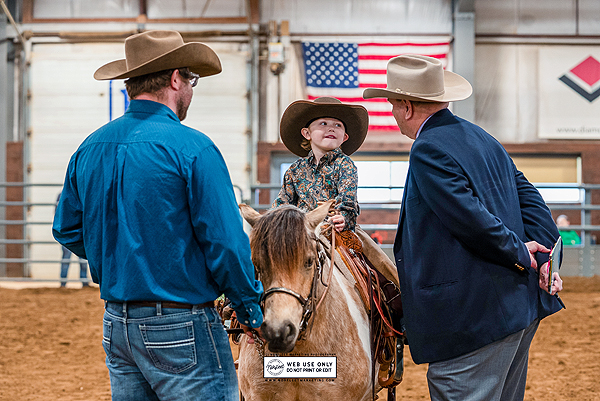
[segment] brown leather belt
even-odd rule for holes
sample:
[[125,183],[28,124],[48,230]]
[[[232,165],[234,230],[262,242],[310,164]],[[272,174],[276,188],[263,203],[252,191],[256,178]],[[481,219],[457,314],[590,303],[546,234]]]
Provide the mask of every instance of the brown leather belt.
[[184,303],[169,301],[132,301],[127,303],[129,306],[134,306],[157,307],[157,304],[160,303],[162,308],[190,309],[191,309],[195,306],[201,308],[214,307],[214,303],[215,302],[211,301],[196,305]]

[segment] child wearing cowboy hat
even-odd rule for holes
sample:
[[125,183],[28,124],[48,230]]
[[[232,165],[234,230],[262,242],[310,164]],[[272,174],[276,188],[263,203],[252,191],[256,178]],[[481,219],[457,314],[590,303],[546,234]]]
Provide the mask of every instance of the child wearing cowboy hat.
[[368,128],[368,112],[363,106],[344,104],[336,98],[322,97],[311,101],[301,100],[293,102],[283,114],[280,125],[280,133],[282,141],[289,150],[300,157],[285,173],[283,185],[278,196],[273,202],[272,207],[290,204],[305,210],[311,210],[318,206],[318,202],[335,199],[339,214],[330,217],[330,221],[338,231],[347,230],[354,230],[359,209],[358,203],[356,199],[358,178],[356,166],[349,156],[360,147],[366,136]]

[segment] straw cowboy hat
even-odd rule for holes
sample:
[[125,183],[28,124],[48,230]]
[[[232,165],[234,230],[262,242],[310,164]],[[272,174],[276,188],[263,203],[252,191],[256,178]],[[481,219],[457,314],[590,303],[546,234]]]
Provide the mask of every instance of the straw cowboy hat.
[[125,59],[113,61],[99,68],[94,74],[95,80],[105,80],[130,78],[164,70],[188,67],[193,72],[203,77],[220,73],[222,69],[219,58],[213,50],[204,44],[197,42],[184,43],[180,32],[157,30],[145,32],[128,37],[125,41]]
[[435,58],[420,55],[406,54],[391,59],[387,65],[387,89],[373,88],[368,88],[362,93],[365,99],[381,97],[392,99],[401,99],[430,102],[449,102],[467,99],[472,93],[472,87],[466,79],[455,73],[443,69],[441,61]]
[[368,128],[368,115],[367,111],[363,106],[344,104],[339,99],[328,97],[321,97],[312,101],[302,100],[296,101],[289,105],[282,117],[280,124],[280,135],[283,142],[288,149],[293,153],[304,158],[310,152],[302,147],[301,144],[304,138],[301,133],[302,128],[307,127],[309,123],[318,118],[322,118],[326,117],[338,119],[344,123],[345,130],[349,137],[341,146],[342,151],[349,156],[356,151],[362,144],[367,134]]

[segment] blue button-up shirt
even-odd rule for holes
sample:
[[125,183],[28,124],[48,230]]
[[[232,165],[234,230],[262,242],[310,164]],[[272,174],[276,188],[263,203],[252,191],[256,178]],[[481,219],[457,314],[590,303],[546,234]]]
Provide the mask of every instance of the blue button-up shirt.
[[143,100],[132,100],[125,115],[105,125],[89,136],[70,159],[61,198],[54,219],[53,232],[55,239],[81,257],[88,259],[93,281],[99,284],[102,298],[109,301],[171,301],[196,304],[214,300],[223,292],[230,300],[240,322],[256,328],[262,323],[262,314],[258,302],[263,289],[261,283],[255,279],[248,238],[244,231],[228,171],[219,150],[207,136],[181,124],[174,112],[160,103]]

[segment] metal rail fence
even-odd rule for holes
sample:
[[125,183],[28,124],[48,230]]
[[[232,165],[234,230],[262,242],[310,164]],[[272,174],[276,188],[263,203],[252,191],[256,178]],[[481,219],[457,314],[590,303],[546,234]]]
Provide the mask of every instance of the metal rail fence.
[[[31,252],[32,246],[48,246],[54,249],[53,254],[60,254],[61,245],[52,239],[51,231],[52,219],[56,202],[40,201],[29,201],[32,188],[51,190],[58,194],[63,184],[44,183],[2,182],[0,187],[5,189],[7,193],[12,189],[21,189],[21,194],[9,197],[12,199],[19,198],[23,200],[12,200],[0,201],[0,234],[0,281],[58,282],[60,279],[59,268],[62,263],[74,263],[79,264],[78,258],[70,259],[62,259],[51,256],[46,256],[49,252],[42,252],[42,257],[32,256]],[[32,272],[31,266],[40,264],[48,266],[55,265],[56,269],[48,274],[39,275]],[[31,209],[46,209],[42,214],[46,218],[38,219],[29,217]],[[88,279],[67,279],[63,282],[88,282],[92,280]],[[17,215],[22,215],[21,219],[8,218],[16,215],[14,211],[18,208],[22,209]],[[39,239],[40,230],[46,232],[45,239]],[[14,238],[14,233],[20,233],[20,238]],[[13,230],[16,228],[23,228],[20,230]],[[22,274],[15,274],[15,270]],[[12,208],[13,213],[9,213]],[[15,253],[20,255],[15,257]]]
[[[53,240],[51,234],[51,226],[55,203],[30,201],[29,193],[32,188],[47,188],[60,189],[63,184],[38,184],[5,182],[0,184],[0,188],[18,187],[23,189],[23,201],[0,201],[0,260],[0,281],[59,282],[59,266],[64,262],[79,264],[77,258],[63,260],[55,256],[59,254],[60,245]],[[592,225],[592,212],[600,210],[600,205],[592,204],[591,191],[600,189],[599,184],[586,184],[575,186],[540,184],[536,188],[576,188],[581,192],[580,203],[548,203],[550,209],[557,212],[577,210],[581,216],[581,225],[571,225],[570,229],[579,232],[582,240],[580,245],[564,247],[564,262],[560,272],[564,276],[592,276],[600,273],[600,259],[595,256],[600,250],[600,246],[595,243],[594,232],[600,232],[600,225]],[[235,188],[240,194],[240,199],[257,210],[264,210],[270,208],[270,203],[266,204],[258,202],[261,191],[269,190],[272,198],[281,186],[274,184],[262,184],[251,187],[250,197],[245,198],[239,186]],[[361,210],[400,210],[400,202],[387,202],[385,203],[361,203]],[[367,231],[384,230],[395,231],[397,226],[395,221],[390,223],[360,225]],[[22,219],[7,219],[7,209],[17,207],[22,209]],[[6,232],[9,227],[22,227],[23,236],[19,238],[8,238]],[[6,266],[10,264],[22,266],[22,275],[7,274]],[[22,256],[18,257],[7,256],[7,250],[10,246],[22,248]],[[37,216],[46,216],[38,220],[29,216],[32,209],[45,209],[44,213],[38,213]],[[32,252],[33,247],[51,246],[53,251]],[[382,244],[382,248],[391,256],[393,244]],[[90,281],[72,278],[65,281],[72,282]],[[374,188],[400,189],[403,187],[369,187]],[[36,271],[31,266],[48,266],[40,268]]]
[[[600,205],[592,205],[592,191],[600,189],[600,184],[584,184],[578,185],[566,184],[536,184],[536,188],[540,190],[547,189],[576,189],[580,191],[580,201],[567,203],[548,203],[548,207],[554,212],[565,212],[576,210],[580,212],[581,224],[577,225],[571,225],[570,229],[580,232],[581,244],[574,246],[564,246],[563,251],[563,263],[561,269],[561,276],[591,276],[600,274],[600,244],[596,244],[594,233],[600,231],[600,225],[592,225],[592,211],[600,211]],[[270,209],[270,204],[260,203],[259,199],[262,191],[270,191],[269,200],[273,200],[280,188],[279,184],[262,184],[251,187],[251,195],[247,203],[257,210]],[[361,210],[387,210],[391,209],[400,210],[401,202],[392,202],[382,203],[360,203]],[[385,230],[396,231],[397,227],[397,221],[385,224],[361,224],[362,228],[367,231]],[[382,248],[393,261],[393,244],[381,244]],[[404,189],[396,186],[379,187],[361,187],[359,188],[394,189]]]

